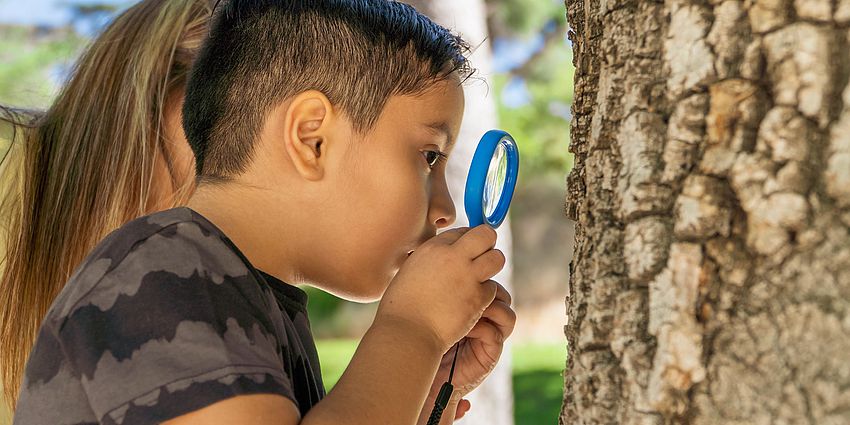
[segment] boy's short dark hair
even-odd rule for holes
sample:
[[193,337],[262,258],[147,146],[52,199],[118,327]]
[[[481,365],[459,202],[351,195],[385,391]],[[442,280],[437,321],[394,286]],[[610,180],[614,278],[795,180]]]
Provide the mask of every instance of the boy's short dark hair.
[[210,38],[202,48],[194,64],[187,87],[183,113],[183,123],[187,138],[195,154],[197,178],[204,180],[221,181],[245,171],[251,157],[254,144],[269,109],[289,97],[309,89],[321,91],[351,119],[356,130],[362,134],[373,127],[390,95],[417,94],[456,72],[465,80],[472,72],[465,57],[470,48],[466,42],[404,3],[386,0],[233,0],[220,2],[211,21]]

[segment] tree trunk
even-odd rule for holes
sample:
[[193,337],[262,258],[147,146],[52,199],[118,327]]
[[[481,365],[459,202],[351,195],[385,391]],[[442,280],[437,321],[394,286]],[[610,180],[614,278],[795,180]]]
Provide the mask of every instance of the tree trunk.
[[567,216],[577,221],[575,252],[571,272],[566,333],[570,350],[561,423],[602,424],[850,424],[850,102],[848,37],[850,33],[850,0],[682,0],[648,1],[571,0],[567,2],[576,71],[571,148],[576,163],[567,180]]
[[[438,23],[460,34],[472,47],[474,51],[470,58],[473,67],[478,70],[476,77],[486,81],[469,80],[464,84],[465,100],[465,113],[458,141],[448,162],[447,179],[457,212],[457,221],[452,227],[469,226],[462,201],[467,175],[478,140],[486,131],[498,127],[496,107],[492,93],[488,93],[487,83],[492,75],[492,55],[487,31],[484,0],[404,0]],[[456,424],[460,425],[514,425],[511,365],[511,344],[509,339],[506,344],[499,363],[485,382],[466,397],[471,403],[471,410]],[[506,219],[497,231],[498,239],[497,246],[506,256],[506,266],[493,278],[512,292],[512,244],[510,219]]]

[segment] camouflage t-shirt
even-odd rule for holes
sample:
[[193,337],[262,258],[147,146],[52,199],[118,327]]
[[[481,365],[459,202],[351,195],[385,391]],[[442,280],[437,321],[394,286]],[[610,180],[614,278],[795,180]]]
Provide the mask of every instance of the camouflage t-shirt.
[[150,424],[164,421],[237,395],[264,393],[280,394],[294,401],[303,415],[325,395],[319,363],[306,312],[307,293],[256,269],[221,230],[195,211],[182,206],[136,219],[110,234],[89,254],[50,307],[29,357],[13,423],[17,425],[42,424]]

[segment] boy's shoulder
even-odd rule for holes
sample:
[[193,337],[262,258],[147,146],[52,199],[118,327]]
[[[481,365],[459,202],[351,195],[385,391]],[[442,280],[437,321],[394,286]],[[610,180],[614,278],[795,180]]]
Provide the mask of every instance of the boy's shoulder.
[[74,272],[48,312],[47,319],[61,327],[61,322],[79,307],[92,304],[105,311],[121,296],[134,296],[145,279],[160,278],[165,275],[180,279],[196,279],[220,284],[224,282],[224,276],[238,277],[252,274],[244,260],[222,233],[204,218],[189,208],[181,207],[146,215],[128,222],[108,235],[95,247]]

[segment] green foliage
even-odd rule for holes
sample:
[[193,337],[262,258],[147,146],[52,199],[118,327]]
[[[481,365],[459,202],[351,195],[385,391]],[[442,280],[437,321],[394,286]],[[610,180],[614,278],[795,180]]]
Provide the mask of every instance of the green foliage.
[[347,302],[326,292],[316,288],[306,285],[301,287],[308,295],[307,309],[313,331],[316,335],[327,335],[336,333],[338,325],[337,322],[337,314],[340,310],[343,304]]
[[3,60],[3,66],[0,66],[0,104],[26,108],[45,108],[55,95],[55,88],[50,77],[51,68],[64,63],[71,63],[87,40],[68,29],[51,29],[44,33],[37,33],[37,29],[11,26],[0,26],[0,56]]
[[356,350],[359,341],[348,339],[321,339],[316,340],[317,350],[319,354],[323,381],[328,391],[335,385],[348,365]]
[[546,24],[552,21],[559,23],[566,23],[566,9],[562,0],[484,0],[490,13],[490,25],[491,33],[495,36],[525,36],[539,32]]
[[[569,121],[565,117],[573,98],[573,71],[571,51],[565,39],[548,44],[543,53],[534,57],[528,65],[521,67],[520,75],[502,73],[494,75],[493,81],[498,101],[498,110],[500,126],[515,136],[521,151],[521,180],[530,181],[543,177],[563,176],[572,165],[572,155],[568,152],[569,138]],[[560,35],[565,36],[566,20],[566,11],[563,0],[484,0],[488,10],[488,27],[491,39],[506,38],[529,41],[531,37],[538,36],[546,30],[556,30]],[[514,108],[506,106],[502,101],[504,87],[510,83],[512,78],[521,78],[526,82],[530,98],[529,104]]]
[[573,98],[573,82],[572,51],[565,46],[555,46],[542,54],[531,66],[526,81],[531,102],[515,109],[502,103],[503,91],[511,78],[511,74],[497,74],[494,78],[494,87],[499,96],[498,109],[500,126],[511,133],[517,141],[521,152],[520,179],[556,174],[562,177],[572,165],[572,155],[569,151],[569,121],[559,112],[568,110]]

